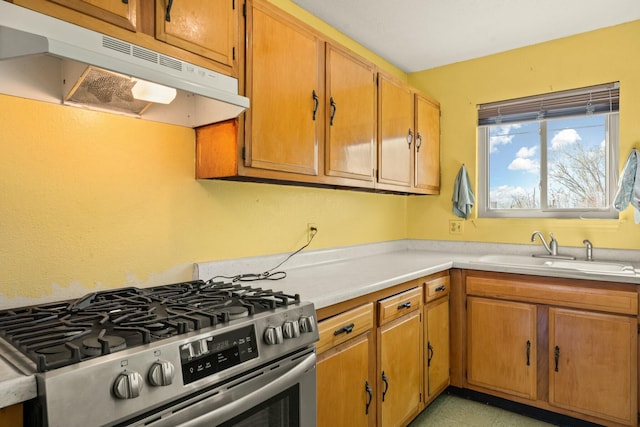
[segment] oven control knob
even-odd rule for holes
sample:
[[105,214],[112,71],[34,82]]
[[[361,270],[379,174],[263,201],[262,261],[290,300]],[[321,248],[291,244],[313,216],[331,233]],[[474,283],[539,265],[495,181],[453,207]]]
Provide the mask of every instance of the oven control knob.
[[316,323],[315,319],[313,315],[309,316],[302,316],[299,320],[299,328],[302,333],[309,333],[315,331],[316,327]]
[[143,379],[141,375],[135,371],[121,373],[116,379],[113,386],[113,391],[116,397],[120,399],[130,399],[138,397],[143,387]]
[[274,327],[267,327],[264,333],[264,340],[266,344],[270,345],[274,345],[279,344],[283,342],[283,332],[281,326],[276,326]]
[[150,383],[154,386],[167,386],[171,384],[175,373],[175,367],[171,362],[163,360],[159,360],[153,363],[148,373],[148,379]]
[[299,324],[298,320],[294,320],[292,321],[288,321],[283,324],[283,332],[284,338],[290,339],[292,338],[296,338],[300,336],[300,331]]

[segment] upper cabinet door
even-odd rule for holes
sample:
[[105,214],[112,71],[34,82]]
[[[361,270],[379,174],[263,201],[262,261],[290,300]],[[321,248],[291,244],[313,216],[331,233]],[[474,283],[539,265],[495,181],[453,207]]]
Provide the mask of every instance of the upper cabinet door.
[[327,175],[338,176],[368,181],[373,181],[375,162],[376,108],[376,87],[374,67],[327,43],[326,57],[327,67],[327,94],[325,102],[326,113],[326,154],[325,167]]
[[310,175],[318,175],[318,145],[324,121],[322,70],[324,44],[317,36],[276,13],[264,9],[256,3],[248,19],[247,94],[251,100],[251,107],[247,115],[247,137],[245,157],[245,166]]
[[412,178],[412,162],[415,139],[413,127],[414,118],[413,113],[413,93],[410,88],[379,73],[378,85],[379,95],[378,103],[379,107],[378,116],[379,123],[378,148],[378,183],[389,184],[406,187],[410,187]]
[[238,18],[234,0],[194,0],[182,1],[156,0],[156,38],[167,43],[226,65],[233,66],[234,60],[233,50],[238,36],[237,23]]
[[129,0],[125,2],[121,0],[49,0],[77,11],[132,31],[136,31],[138,23],[139,0]]
[[421,95],[416,95],[415,107],[416,111],[416,130],[415,153],[415,181],[414,186],[431,194],[438,194],[440,186],[440,164],[439,160],[440,144],[440,109],[438,104]]

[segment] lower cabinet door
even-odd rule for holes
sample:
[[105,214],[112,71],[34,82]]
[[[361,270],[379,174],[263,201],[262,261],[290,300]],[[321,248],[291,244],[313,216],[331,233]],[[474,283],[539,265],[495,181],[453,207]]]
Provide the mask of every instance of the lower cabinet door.
[[536,351],[536,329],[537,313],[536,306],[531,304],[507,301],[500,301],[477,297],[467,297],[467,380],[469,384],[503,392],[529,399],[536,399],[537,374]]
[[370,359],[371,331],[346,342],[323,353],[318,356],[317,371],[317,427],[367,427],[375,424],[375,403],[372,385],[369,378]]
[[424,327],[425,332],[424,357],[426,361],[425,390],[426,401],[430,401],[449,385],[450,359],[450,339],[449,316],[449,298],[446,297],[428,305],[425,310],[425,314],[426,323]]
[[636,416],[636,386],[634,365],[637,357],[637,321],[635,317],[590,312],[570,309],[549,308],[549,404],[628,425],[635,425],[633,421]]
[[378,382],[378,394],[381,401],[381,426],[387,427],[404,425],[417,414],[420,404],[421,382],[421,364],[420,341],[421,327],[420,310],[412,312],[380,327],[378,339],[380,368]]

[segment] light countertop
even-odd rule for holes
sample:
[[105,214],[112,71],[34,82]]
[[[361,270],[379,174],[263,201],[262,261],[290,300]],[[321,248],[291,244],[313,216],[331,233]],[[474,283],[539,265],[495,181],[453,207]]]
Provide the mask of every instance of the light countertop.
[[[302,300],[314,302],[316,309],[322,308],[415,279],[453,268],[473,269],[581,279],[589,279],[640,284],[638,276],[614,276],[587,274],[572,271],[535,267],[518,267],[478,263],[479,254],[514,254],[529,255],[541,248],[530,245],[515,245],[456,242],[400,240],[396,241],[314,251],[304,251],[294,256],[272,272],[285,271],[287,276],[281,280],[256,282],[254,286],[279,290],[289,294],[300,294]],[[268,256],[196,263],[194,267],[194,279],[206,280],[216,276],[231,276],[267,272],[288,257],[288,253]],[[34,375],[24,375],[0,358],[0,408],[37,397],[36,381]],[[636,268],[640,268],[640,251],[601,250],[595,253],[598,259],[622,261],[633,264]],[[582,256],[582,248],[565,248],[577,257]]]

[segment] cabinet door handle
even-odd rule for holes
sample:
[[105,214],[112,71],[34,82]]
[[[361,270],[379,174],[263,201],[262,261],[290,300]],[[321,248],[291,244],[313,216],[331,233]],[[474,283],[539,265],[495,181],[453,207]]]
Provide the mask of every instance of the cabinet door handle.
[[530,366],[530,356],[531,344],[530,340],[527,340],[526,347],[526,365],[529,366]]
[[410,308],[411,306],[411,301],[406,301],[406,302],[399,304],[397,307],[398,310]]
[[555,372],[559,372],[559,368],[558,366],[559,364],[560,350],[559,346],[555,346],[554,354],[555,368]]
[[123,5],[124,4],[128,4],[128,0],[122,0]]
[[382,402],[384,402],[386,393],[387,393],[389,386],[388,377],[386,376],[384,370],[382,373],[382,380],[385,384],[385,388],[382,394]]
[[418,132],[416,136],[416,149],[418,153],[422,144],[422,137],[420,132]]
[[334,336],[341,335],[339,334],[346,333],[351,333],[355,326],[354,322],[350,324],[343,327],[339,329],[334,331]]
[[431,361],[434,355],[434,351],[432,346],[429,341],[428,344],[428,361],[427,366],[430,367]]
[[316,93],[314,89],[312,93],[314,104],[312,119],[315,121],[316,120],[316,116],[319,106],[319,97]]
[[411,128],[409,128],[408,130],[407,139],[408,147],[410,150],[413,140],[413,132]]
[[365,410],[365,414],[368,415],[369,408],[372,401],[372,390],[368,383],[368,381],[366,381],[365,384],[365,390],[368,396],[368,401],[367,399]]
[[337,106],[335,101],[332,96],[330,99],[331,112],[330,117],[330,126],[333,126],[334,118],[337,110]]
[[172,21],[171,20],[171,11],[173,3],[173,0],[168,0],[167,7],[166,6],[165,20],[168,22]]

